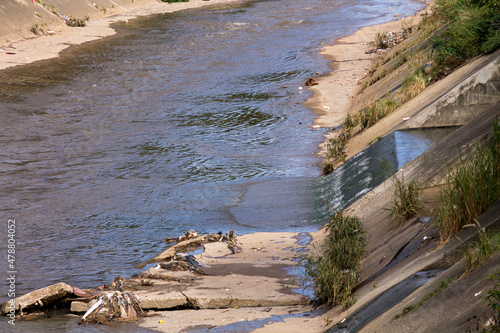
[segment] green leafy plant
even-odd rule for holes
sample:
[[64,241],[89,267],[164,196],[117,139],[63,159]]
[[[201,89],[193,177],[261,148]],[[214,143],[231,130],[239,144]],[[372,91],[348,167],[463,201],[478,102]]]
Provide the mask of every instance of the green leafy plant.
[[433,76],[443,76],[469,59],[478,55],[491,53],[497,50],[500,46],[500,36],[499,32],[500,24],[499,0],[438,0],[435,14],[439,20],[445,24],[445,28],[438,31],[432,38],[433,44],[435,65],[433,68]]

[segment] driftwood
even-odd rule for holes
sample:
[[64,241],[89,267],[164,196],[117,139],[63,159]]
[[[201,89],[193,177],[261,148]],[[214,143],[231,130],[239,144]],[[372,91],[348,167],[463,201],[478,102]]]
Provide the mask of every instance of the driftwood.
[[224,234],[220,232],[216,234],[208,234],[191,238],[194,234],[198,235],[195,231],[191,230],[184,235],[180,237],[176,238],[168,238],[164,240],[169,242],[173,240],[174,243],[177,239],[179,241],[177,244],[169,248],[153,259],[153,261],[159,262],[162,261],[172,260],[177,253],[184,253],[197,248],[207,243],[218,242],[226,242],[233,253],[241,251],[241,248],[237,244],[236,235],[234,229],[231,229],[228,233]]

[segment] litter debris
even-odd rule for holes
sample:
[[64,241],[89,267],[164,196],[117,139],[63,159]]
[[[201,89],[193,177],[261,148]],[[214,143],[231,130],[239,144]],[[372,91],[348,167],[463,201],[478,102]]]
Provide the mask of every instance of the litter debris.
[[147,278],[143,279],[126,279],[120,276],[116,276],[111,284],[106,286],[103,289],[115,291],[119,291],[123,292],[127,290],[138,290],[140,286],[152,286],[153,282],[148,280]]
[[411,117],[406,117],[401,120],[405,121],[411,119]]
[[308,78],[305,84],[307,86],[317,85],[320,83],[316,82],[313,78]]
[[188,231],[185,235],[177,238],[168,238],[164,240],[167,242],[174,242],[178,241],[177,244],[169,248],[152,260],[157,262],[162,261],[169,260],[175,257],[176,254],[193,250],[207,243],[220,242],[226,242],[228,247],[233,254],[242,250],[237,244],[236,235],[233,228],[229,232],[224,235],[220,232],[216,234],[209,234],[200,236],[193,230]]
[[136,294],[127,292],[113,291],[115,292],[106,292],[101,295],[98,300],[82,317],[79,322],[79,325],[90,323],[95,323],[106,324],[113,320],[124,321],[137,321],[138,316],[143,316],[145,315],[140,305],[139,297]]
[[170,237],[164,240],[168,243],[176,242],[178,243],[183,241],[186,240],[195,238],[199,236],[197,232],[193,230],[188,230],[183,236],[177,237]]
[[198,263],[193,255],[184,255],[178,254],[169,262],[161,263],[159,264],[160,268],[166,269],[172,271],[189,271],[201,275],[207,275],[201,268],[200,264]]

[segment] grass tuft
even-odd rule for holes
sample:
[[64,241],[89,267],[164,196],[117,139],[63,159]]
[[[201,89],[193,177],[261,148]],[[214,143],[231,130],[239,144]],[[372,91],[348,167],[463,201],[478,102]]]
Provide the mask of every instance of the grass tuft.
[[340,211],[336,213],[327,226],[328,230],[328,234],[323,245],[323,253],[319,254],[302,256],[301,262],[305,271],[304,283],[305,287],[314,287],[316,302],[343,306],[344,310],[354,304],[354,299],[352,293],[356,285],[358,277],[359,264],[365,253],[365,239],[362,224],[359,218],[346,216]]
[[402,225],[410,218],[418,215],[419,212],[423,207],[419,200],[421,191],[416,180],[406,184],[403,173],[399,179],[395,174],[391,179],[393,184],[393,195],[391,207],[388,209],[390,218],[395,220],[395,225],[398,227]]
[[360,124],[362,130],[363,130],[372,126],[397,108],[399,104],[395,101],[391,99],[387,100],[381,101],[376,101],[370,104],[359,112],[356,116],[356,122]]
[[390,46],[389,45],[386,40],[387,40],[387,33],[385,32],[377,32],[377,34],[375,38],[375,45],[377,49],[386,49]]
[[326,159],[323,163],[323,174],[326,175],[334,171],[334,166],[338,163],[344,162],[346,158],[346,153],[345,149],[348,141],[351,135],[351,129],[343,126],[337,136],[328,140],[326,147]]
[[66,20],[66,24],[71,27],[84,27],[86,26],[86,22],[90,19],[89,18],[87,15],[86,17],[82,19],[76,18],[71,17]]
[[44,24],[35,23],[31,26],[30,30],[33,34],[38,35],[43,34],[44,32]]
[[406,101],[411,100],[423,91],[427,85],[429,80],[425,71],[425,67],[420,64],[416,68],[413,72],[406,76],[402,84],[402,94],[406,97]]
[[500,233],[488,235],[485,229],[480,227],[479,223],[475,219],[475,224],[466,225],[465,227],[470,226],[474,226],[478,228],[478,240],[471,242],[465,246],[464,255],[465,260],[466,264],[467,272],[471,271],[487,262],[492,256],[500,250]]
[[465,225],[470,224],[490,206],[500,198],[500,131],[498,125],[498,118],[494,123],[493,137],[488,148],[482,144],[478,144],[474,150],[470,149],[466,154],[461,154],[458,166],[447,175],[447,184],[442,190],[439,196],[440,205],[436,221],[439,229],[441,241],[446,241],[457,235]]

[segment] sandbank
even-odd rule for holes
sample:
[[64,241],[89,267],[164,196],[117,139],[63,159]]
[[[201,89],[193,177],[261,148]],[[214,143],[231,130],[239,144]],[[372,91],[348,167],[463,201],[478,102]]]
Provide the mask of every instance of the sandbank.
[[[114,14],[89,20],[85,27],[70,27],[60,23],[53,26],[49,33],[37,36],[24,33],[24,38],[13,40],[9,40],[0,35],[0,70],[15,66],[28,64],[38,61],[57,57],[60,52],[73,45],[77,45],[113,35],[117,32],[110,26],[114,23],[126,21],[143,16],[168,13],[189,9],[199,8],[204,6],[239,2],[241,0],[191,0],[187,2],[172,3],[172,4],[154,1],[146,1],[137,7]],[[32,5],[36,8],[36,3]]]
[[[334,44],[325,46],[320,53],[330,62],[331,70],[326,74],[320,76],[316,79],[317,84],[308,88],[314,93],[303,105],[309,107],[317,116],[312,127],[319,128],[336,128],[342,124],[347,114],[351,109],[351,102],[359,87],[360,82],[367,74],[373,63],[380,56],[375,53],[368,53],[369,50],[374,49],[374,41],[377,34],[381,33],[401,30],[404,25],[414,25],[421,19],[421,13],[427,12],[427,8],[414,15],[402,18],[396,16],[394,21],[362,28],[351,35],[337,39]],[[320,145],[319,155],[323,156],[326,151],[326,141]],[[335,133],[331,132],[326,134],[327,139]]]

